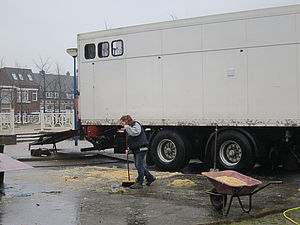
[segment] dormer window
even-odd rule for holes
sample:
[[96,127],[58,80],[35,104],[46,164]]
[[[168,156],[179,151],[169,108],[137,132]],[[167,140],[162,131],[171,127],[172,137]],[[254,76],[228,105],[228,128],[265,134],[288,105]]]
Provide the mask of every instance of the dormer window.
[[16,74],[14,73],[11,74],[14,80],[18,80],[18,78]]
[[24,80],[23,76],[21,75],[23,74],[18,74],[20,80]]
[[27,74],[28,79],[31,81],[33,81],[33,79],[31,75],[29,74]]

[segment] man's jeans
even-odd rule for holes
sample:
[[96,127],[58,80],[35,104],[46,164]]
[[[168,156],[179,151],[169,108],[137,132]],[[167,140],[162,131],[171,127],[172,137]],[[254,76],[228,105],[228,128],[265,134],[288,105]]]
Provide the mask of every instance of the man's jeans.
[[144,163],[144,159],[146,152],[147,151],[139,151],[141,152],[134,153],[134,158],[135,166],[138,172],[138,176],[136,180],[138,182],[142,184],[143,184],[144,180],[144,178],[145,176],[147,180],[151,180],[153,177],[149,171],[145,168]]

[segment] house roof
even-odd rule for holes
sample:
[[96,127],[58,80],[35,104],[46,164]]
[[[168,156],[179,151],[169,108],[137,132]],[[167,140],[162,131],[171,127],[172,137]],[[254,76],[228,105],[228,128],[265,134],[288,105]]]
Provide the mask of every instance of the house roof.
[[5,67],[0,69],[0,85],[9,86],[13,86],[27,88],[31,87],[32,88],[38,88],[37,82],[36,82],[31,69]]
[[[12,86],[26,88],[30,88],[43,89],[44,85],[44,76],[39,73],[33,73],[31,69],[19,68],[5,67],[0,69],[0,86]],[[73,76],[67,75],[45,74],[45,84],[47,92],[58,92],[73,93]]]
[[[61,88],[61,92],[72,93],[73,91],[73,76],[67,75],[46,74],[45,74],[45,84],[46,88],[45,88],[47,92],[59,92],[60,87]],[[42,90],[44,86],[44,76],[39,73],[34,73],[33,75],[36,82],[41,88]]]

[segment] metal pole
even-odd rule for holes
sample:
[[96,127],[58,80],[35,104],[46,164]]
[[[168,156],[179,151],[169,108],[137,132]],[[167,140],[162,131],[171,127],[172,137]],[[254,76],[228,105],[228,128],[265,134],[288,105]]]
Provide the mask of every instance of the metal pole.
[[10,127],[13,132],[14,132],[14,128],[15,130],[14,125],[15,120],[14,113],[14,109],[11,109],[10,114]]
[[41,127],[41,131],[44,131],[45,124],[44,121],[44,117],[45,115],[43,111],[40,111],[40,119]]
[[[74,83],[73,81],[74,85],[74,129],[76,130],[78,129],[77,120],[77,109],[76,105],[77,99],[77,86],[76,69],[76,56],[72,58],[74,58]],[[75,145],[76,147],[78,144],[78,136],[77,136],[74,137]]]
[[[4,172],[0,172],[0,187],[3,186],[4,176]],[[4,153],[4,145],[2,144],[0,144],[0,153]]]
[[44,70],[40,71],[42,72],[43,78],[43,113],[45,113],[45,107],[46,103],[45,105],[46,91],[46,86],[45,75],[45,71]]
[[216,170],[216,162],[217,158],[216,160],[217,156],[216,157],[217,153],[217,137],[218,127],[216,124],[215,131],[215,139],[214,154],[214,170]]

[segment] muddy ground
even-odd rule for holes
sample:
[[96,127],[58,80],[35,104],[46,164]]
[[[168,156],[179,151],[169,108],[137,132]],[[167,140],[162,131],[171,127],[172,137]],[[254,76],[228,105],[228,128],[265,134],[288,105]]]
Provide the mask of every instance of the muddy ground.
[[[0,199],[0,225],[37,224],[112,224],[117,225],[150,224],[180,225],[191,224],[222,224],[236,220],[248,220],[254,217],[264,216],[271,213],[280,212],[286,209],[299,206],[300,192],[300,171],[293,172],[280,170],[272,171],[267,171],[261,168],[257,168],[249,175],[264,182],[275,180],[283,180],[283,185],[272,185],[264,189],[253,196],[253,206],[250,214],[243,213],[235,198],[229,214],[226,218],[213,208],[205,191],[213,187],[198,169],[188,173],[188,169],[181,173],[171,173],[155,171],[155,168],[150,168],[157,179],[150,187],[146,186],[141,190],[134,190],[126,188],[118,188],[122,181],[127,179],[127,174],[124,162],[113,163],[104,157],[98,159],[101,165],[90,165],[64,166],[38,167],[27,170],[5,173],[5,182]],[[285,224],[286,220],[282,217],[278,224]],[[136,173],[131,166],[131,176],[135,177]]]

